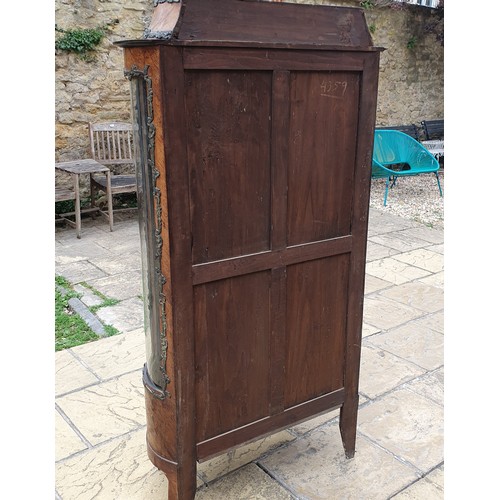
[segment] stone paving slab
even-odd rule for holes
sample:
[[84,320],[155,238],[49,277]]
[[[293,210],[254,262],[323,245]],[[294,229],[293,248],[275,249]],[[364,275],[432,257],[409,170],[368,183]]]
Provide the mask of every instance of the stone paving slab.
[[411,464],[424,474],[443,462],[443,407],[428,399],[407,389],[403,388],[389,393],[382,398],[360,409],[358,419],[358,428],[360,433],[366,436],[382,447]]
[[71,350],[64,350],[55,353],[55,390],[56,396],[76,390],[87,386],[99,382],[99,378],[93,373],[71,354]]
[[99,239],[99,245],[115,254],[123,254],[140,250],[139,239],[139,228],[137,219],[131,219],[128,221],[116,224],[113,232],[104,234]]
[[433,251],[427,248],[419,248],[421,249],[414,250],[400,254],[394,255],[393,258],[397,260],[428,271],[436,273],[444,270],[444,260],[443,255],[438,252]]
[[387,234],[377,235],[370,238],[370,241],[396,250],[400,252],[406,252],[429,246],[429,242],[420,238],[417,238],[403,231]]
[[219,500],[224,499],[229,500],[233,499],[244,500],[289,500],[293,498],[288,491],[281,486],[255,464],[249,464],[207,486],[199,488],[196,494],[195,500]]
[[430,329],[418,328],[419,324],[414,321],[400,327],[373,336],[366,340],[364,345],[382,349],[387,352],[421,367],[427,370],[433,370],[443,365],[444,359],[444,339],[443,335]]
[[366,265],[366,273],[396,285],[398,285],[421,278],[428,276],[431,274],[430,272],[402,262],[390,257],[376,261],[368,262]]
[[440,368],[432,372],[417,378],[406,384],[404,387],[416,393],[421,395],[434,402],[444,407],[444,368]]
[[59,461],[87,448],[87,446],[75,431],[57,410],[55,412],[55,438],[57,445],[55,451],[55,460]]
[[414,483],[400,493],[391,498],[395,500],[422,500],[426,499],[431,500],[438,500],[444,498],[444,491],[431,481],[426,478],[424,478]]
[[141,256],[140,252],[136,251],[114,254],[110,256],[93,258],[91,260],[92,264],[109,275],[115,275],[120,273],[124,273],[132,271],[139,271],[142,269]]
[[369,239],[367,243],[367,252],[366,261],[369,262],[376,260],[378,260],[396,255],[400,253],[399,251],[384,245],[375,242]]
[[105,323],[113,326],[121,332],[128,332],[143,327],[144,323],[144,304],[142,300],[136,297],[132,297],[112,306],[104,307],[100,308],[96,313],[99,318]]
[[144,426],[145,422],[144,396],[141,371],[137,371],[60,397],[55,401],[65,414],[78,429],[88,442],[94,445],[128,433]]
[[360,392],[372,399],[390,391],[398,386],[415,378],[425,373],[425,369],[394,355],[387,351],[373,347],[366,340],[362,348],[361,358],[360,381],[359,388]]
[[369,274],[365,275],[365,295],[366,295],[394,286],[391,282],[378,278]]
[[142,276],[140,270],[134,270],[111,276],[107,275],[101,271],[102,275],[97,277],[87,282],[90,286],[107,297],[112,299],[123,300],[141,296],[143,292],[142,285]]
[[430,472],[426,477],[426,479],[430,481],[443,490],[444,490],[444,464],[443,464]]
[[430,228],[420,224],[414,227],[402,230],[400,233],[408,236],[426,241],[433,244],[444,244],[444,232],[441,230]]
[[404,230],[407,229],[418,228],[422,225],[417,222],[402,218],[392,214],[379,211],[375,209],[370,209],[368,231],[368,237],[371,238],[372,236]]
[[85,217],[85,224],[82,223],[81,233],[81,237],[79,240],[76,236],[76,229],[61,224],[56,226],[55,231],[55,241],[64,245],[73,246],[75,245],[75,240],[82,241],[89,239],[99,239],[109,232],[109,226],[108,222],[98,218],[99,219],[93,220]]
[[416,328],[421,329],[430,329],[439,333],[444,334],[444,311],[439,311],[434,313],[425,315],[418,319],[413,322]]
[[427,249],[434,252],[439,253],[444,255],[444,244],[437,244],[429,247],[427,247]]
[[[443,232],[373,209],[370,216],[364,315],[357,449],[354,460],[345,460],[338,423],[338,409],[234,450],[199,465],[197,499],[295,499],[426,499],[443,497],[443,442],[444,369],[442,365],[443,328]],[[56,232],[56,271],[61,268],[75,280],[85,281],[108,297],[118,299],[121,303],[98,310],[100,319],[126,333],[56,353],[56,499],[166,499],[167,479],[150,462],[146,452],[144,403],[141,370],[145,359],[138,223],[132,216],[116,222],[114,232],[110,233],[105,220],[86,221],[82,240],[77,240],[74,229]],[[103,274],[88,279],[97,270]]]
[[436,312],[443,309],[444,303],[442,290],[432,286],[417,282],[403,284],[399,286],[380,291],[378,295],[381,298],[387,298],[405,305],[427,312]]
[[79,261],[57,266],[56,267],[55,271],[57,275],[60,275],[67,279],[71,284],[75,284],[84,282],[88,283],[100,278],[106,277],[106,274],[101,270],[88,261]]
[[66,460],[56,464],[55,473],[57,492],[63,500],[119,499],[128,500],[165,500],[168,483],[165,475],[154,467],[147,456],[145,434],[145,429],[124,435],[121,439],[116,439]]
[[369,324],[383,330],[389,329],[403,324],[409,321],[420,317],[425,314],[423,311],[402,304],[377,295],[366,297],[364,303],[364,321]]
[[145,345],[144,330],[141,328],[136,330],[104,339],[98,342],[94,342],[75,347],[72,350],[75,356],[87,366],[91,368],[94,374],[104,380],[122,375],[132,371],[141,369],[145,361]]
[[418,279],[419,282],[433,286],[442,290],[444,290],[444,272],[439,272],[441,273],[432,274],[426,277]]
[[124,255],[128,253],[137,252],[140,248],[139,241],[139,234],[137,229],[137,234],[133,235],[123,234],[119,238],[115,239],[109,235],[107,240],[103,240],[98,243],[106,249],[109,250],[114,254],[117,255]]
[[383,449],[362,436],[358,436],[355,459],[346,460],[337,424],[322,427],[259,461],[268,473],[291,491],[295,498],[331,500],[336,499],[347,499],[386,500],[419,477],[415,469],[405,464]]
[[114,253],[104,248],[92,240],[82,240],[81,245],[73,245],[68,242],[65,244],[60,242],[56,242],[55,249],[55,253],[56,273],[58,266],[88,260],[94,258],[98,258],[113,257]]
[[96,295],[93,291],[85,286],[77,284],[73,288],[77,293],[81,294],[80,300],[88,307],[96,306],[102,304],[103,300],[100,296]]
[[370,325],[366,323],[363,323],[362,336],[362,338],[364,338],[380,332],[381,330],[378,328]]
[[288,431],[284,430],[270,435],[264,438],[237,448],[210,460],[199,464],[197,469],[199,477],[206,483],[210,482],[235,470],[257,459],[263,454],[268,453],[272,450],[296,439],[295,435]]

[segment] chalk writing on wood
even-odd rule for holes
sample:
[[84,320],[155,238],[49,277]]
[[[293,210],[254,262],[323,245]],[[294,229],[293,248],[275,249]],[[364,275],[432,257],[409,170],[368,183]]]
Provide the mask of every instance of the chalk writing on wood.
[[343,98],[348,87],[347,81],[323,80],[320,85],[321,95],[322,96],[333,98]]

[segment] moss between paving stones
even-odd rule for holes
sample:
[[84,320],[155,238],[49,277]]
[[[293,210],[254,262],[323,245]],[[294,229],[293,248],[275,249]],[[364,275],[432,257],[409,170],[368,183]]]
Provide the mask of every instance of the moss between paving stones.
[[91,311],[80,299],[81,294],[77,293],[72,289],[71,284],[62,277],[56,275],[55,310],[55,350],[57,351],[73,347],[97,340],[103,337],[110,336],[120,333],[117,329],[108,325],[104,325],[93,313],[101,307],[112,305],[119,302],[102,296],[102,303],[98,306],[93,306]]

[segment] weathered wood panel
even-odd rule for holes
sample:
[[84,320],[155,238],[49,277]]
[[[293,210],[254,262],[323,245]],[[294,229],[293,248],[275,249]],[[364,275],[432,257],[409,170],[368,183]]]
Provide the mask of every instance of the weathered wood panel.
[[356,150],[356,144],[353,140],[357,134],[357,113],[351,110],[357,110],[359,92],[358,73],[338,72],[292,72],[291,77],[290,108],[289,162],[288,173],[289,184],[288,201],[288,244],[292,245],[350,234],[352,202],[352,191]]
[[187,73],[186,86],[186,111],[189,116],[187,153],[189,166],[193,240],[192,251],[194,263],[201,263],[270,249],[270,155],[271,73],[236,71],[223,71],[217,72],[195,71]]
[[287,267],[287,301],[285,390],[284,395],[285,407],[290,407],[343,387],[345,335],[347,308],[347,296],[345,292],[348,283],[349,254],[317,260]]
[[197,441],[199,442],[262,418],[268,415],[270,362],[269,349],[270,315],[270,272],[262,272],[202,285],[195,288],[196,389]]

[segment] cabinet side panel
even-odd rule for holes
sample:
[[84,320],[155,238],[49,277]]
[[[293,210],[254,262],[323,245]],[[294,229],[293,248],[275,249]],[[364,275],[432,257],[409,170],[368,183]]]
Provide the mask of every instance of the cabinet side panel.
[[272,76],[270,72],[240,71],[187,71],[186,76],[186,108],[188,119],[188,150],[193,238],[192,254],[194,264],[259,252],[270,248],[270,178],[271,88]]
[[290,111],[288,217],[288,245],[294,245],[350,234],[351,225],[352,194],[356,147],[357,121],[357,111],[359,96],[359,73],[355,72],[291,72]]
[[344,359],[346,328],[347,296],[346,292],[349,268],[349,253],[295,265],[287,267],[287,318],[286,327],[287,331],[285,377],[285,407],[290,407],[343,387]]
[[266,271],[200,285],[195,288],[196,391],[197,443],[268,415],[269,405],[269,375],[270,371],[269,348],[270,314],[270,287],[271,273]]
[[[135,139],[141,138],[146,141],[145,145],[135,144],[136,151],[140,146],[148,152],[146,157],[140,157],[145,164],[140,167],[151,176],[152,182],[138,187],[139,204],[143,203],[145,197],[149,197],[152,204],[151,210],[143,215],[149,220],[142,220],[143,224],[149,227],[148,232],[147,244],[142,246],[143,260],[148,263],[142,273],[157,273],[162,277],[162,281],[150,280],[149,285],[156,290],[145,289],[145,307],[149,309],[145,314],[145,321],[150,321],[149,325],[145,325],[145,330],[152,329],[145,337],[147,357],[147,374],[144,378],[146,388],[145,395],[147,426],[147,443],[154,457],[159,457],[160,462],[154,462],[162,469],[163,460],[172,461],[177,460],[176,444],[176,395],[174,369],[174,354],[171,281],[171,272],[166,173],[163,115],[161,111],[164,97],[161,81],[160,58],[160,51],[156,48],[129,48],[124,51],[125,70],[132,82],[139,81],[146,87],[143,101],[133,100],[142,110],[133,108],[135,116],[139,113],[144,115],[142,121],[133,124],[143,130],[135,130]],[[165,385],[164,399],[160,398],[151,391],[158,382],[156,376],[154,385],[150,377],[153,371],[153,357],[156,364],[160,363],[159,371],[164,373],[170,383]],[[147,195],[141,191],[146,188],[150,191]],[[155,298],[155,304],[151,303],[151,298]],[[160,261],[155,262],[155,254]]]

